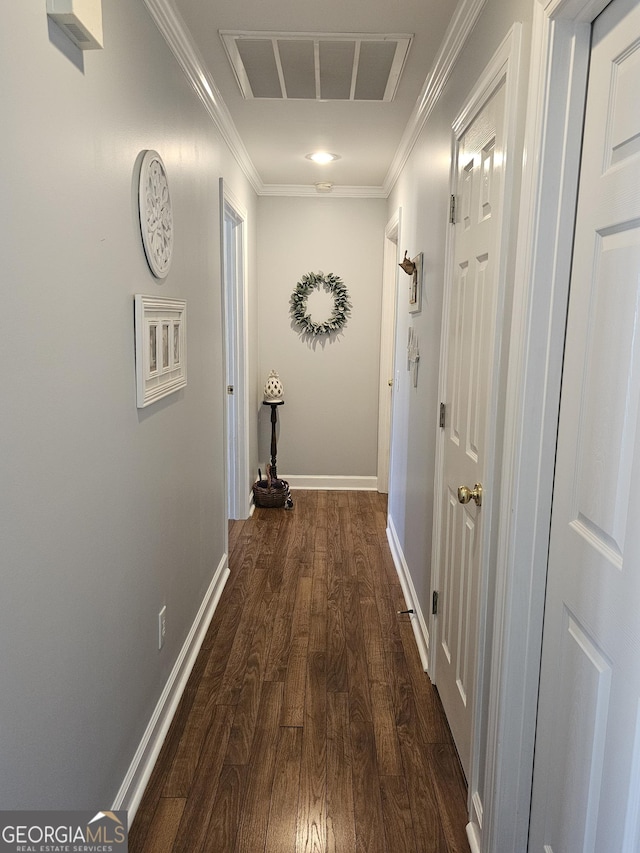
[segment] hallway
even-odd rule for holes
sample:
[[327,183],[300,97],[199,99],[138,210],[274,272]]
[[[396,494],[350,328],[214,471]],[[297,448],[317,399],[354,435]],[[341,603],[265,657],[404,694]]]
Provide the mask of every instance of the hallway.
[[230,524],[230,576],[130,832],[130,853],[198,853],[255,853],[259,851],[361,853],[459,853],[470,850],[466,839],[466,789],[437,694],[422,670],[409,617],[396,615],[405,605],[386,539],[386,497],[375,492],[295,491],[293,511],[258,509],[249,520]]

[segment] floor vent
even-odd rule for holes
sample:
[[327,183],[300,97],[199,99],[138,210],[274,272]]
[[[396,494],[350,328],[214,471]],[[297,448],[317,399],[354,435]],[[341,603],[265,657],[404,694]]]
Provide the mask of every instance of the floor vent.
[[278,99],[368,101],[391,101],[394,97],[413,37],[409,35],[338,34],[220,31],[220,35],[242,93],[245,99]]

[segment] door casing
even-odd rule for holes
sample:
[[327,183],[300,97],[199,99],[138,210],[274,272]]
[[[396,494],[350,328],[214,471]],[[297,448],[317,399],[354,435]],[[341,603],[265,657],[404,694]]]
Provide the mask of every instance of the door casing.
[[495,588],[485,778],[484,824],[481,841],[472,851],[520,853],[527,848],[549,531],[563,348],[587,77],[591,24],[609,0],[533,0],[533,18],[522,179],[505,404]]
[[[487,449],[483,504],[484,525],[487,530],[491,527],[490,520],[498,505],[500,477],[499,438],[502,421],[499,402],[502,395],[501,382],[505,372],[502,368],[502,342],[505,320],[508,258],[515,164],[511,161],[516,139],[516,119],[521,37],[521,25],[516,23],[503,41],[453,124],[452,131],[452,167],[450,185],[454,195],[458,184],[457,167],[457,153],[458,141],[481,109],[500,85],[505,85],[504,151],[505,161],[502,191],[502,207],[495,252],[497,284],[495,329],[496,336],[490,368],[492,389],[487,426]],[[490,669],[484,652],[486,643],[485,618],[489,592],[493,581],[485,569],[480,580],[476,672],[474,677],[475,695],[473,741],[469,793],[470,834],[476,829],[478,844],[483,812],[481,768],[483,764],[479,748],[482,732],[486,727],[486,719],[482,712],[484,695],[489,688]],[[432,562],[432,591],[438,591],[440,584],[440,567],[444,545],[442,539],[442,503],[437,499],[434,509]],[[444,401],[447,354],[446,332],[449,320],[451,286],[446,286],[445,291],[440,359],[440,399]],[[444,430],[439,430],[436,448],[436,469],[434,494],[443,495]],[[482,544],[482,565],[486,567],[495,565],[496,539],[492,536],[484,536]],[[452,282],[454,273],[454,233],[450,228],[447,240],[445,282]],[[430,644],[433,651],[439,639],[437,615],[431,615],[429,626]],[[437,684],[437,671],[434,667],[436,653],[431,653],[430,658],[432,680]]]
[[386,494],[389,488],[390,455],[392,423],[392,400],[393,388],[389,386],[389,381],[394,379],[395,325],[397,302],[398,260],[398,246],[401,212],[399,208],[393,215],[385,228],[383,259],[383,280],[380,351],[378,441],[377,462],[377,491]]
[[[225,419],[225,472],[228,518],[233,519],[246,519],[250,510],[249,446],[248,425],[248,382],[247,267],[246,212],[221,177],[220,184],[221,273],[222,280],[225,374],[225,386],[223,390]],[[227,386],[233,386],[233,393],[228,393]]]

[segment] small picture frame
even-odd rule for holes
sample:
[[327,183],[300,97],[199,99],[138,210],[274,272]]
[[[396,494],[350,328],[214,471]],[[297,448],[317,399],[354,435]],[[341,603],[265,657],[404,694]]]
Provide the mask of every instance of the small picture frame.
[[187,385],[186,312],[186,302],[182,300],[136,294],[134,300],[136,373],[137,407],[143,408]]
[[411,259],[415,267],[410,279],[409,292],[409,312],[413,314],[421,311],[422,307],[423,264],[423,253],[419,253],[417,256]]

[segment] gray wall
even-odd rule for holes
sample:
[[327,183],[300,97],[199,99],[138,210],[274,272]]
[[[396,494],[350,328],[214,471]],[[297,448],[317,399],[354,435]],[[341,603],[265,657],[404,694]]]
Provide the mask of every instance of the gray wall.
[[[278,371],[285,389],[285,405],[279,415],[278,474],[285,476],[376,476],[377,461],[377,425],[382,262],[386,202],[382,199],[350,199],[321,196],[308,198],[259,198],[258,233],[260,364],[264,384],[271,368]],[[311,342],[302,339],[289,314],[291,294],[304,274],[319,271],[339,275],[347,286],[352,304],[352,312],[342,332],[334,340],[324,338]],[[270,409],[260,406],[260,455],[263,465],[269,459]],[[331,300],[327,295],[325,302],[308,300],[313,320],[320,321],[330,314]]]
[[[218,202],[218,179],[221,174],[254,218],[256,200],[141,2],[110,0],[103,4],[105,50],[81,55],[47,19],[45,2],[11,4],[0,28],[0,77],[2,81],[0,232],[2,303],[0,345],[3,369],[0,459],[1,578],[0,621],[0,802],[1,808],[110,808],[225,548],[225,500],[220,476],[223,464],[223,390]],[[165,294],[188,300],[188,387],[143,411],[135,407],[133,293]],[[148,271],[140,240],[133,179],[135,157],[145,147],[159,150],[167,169],[174,208],[175,250],[170,276],[160,285]],[[157,612],[167,604],[167,643],[157,651]]]
[[[347,476],[376,476],[378,360],[383,229],[392,212],[402,207],[402,249],[425,254],[425,303],[419,316],[398,310],[392,473],[390,511],[423,611],[428,613],[439,346],[452,120],[514,19],[524,21],[525,70],[532,0],[489,0],[460,61],[388,200],[255,198],[140,1],[114,0],[103,4],[105,50],[81,56],[47,20],[44,3],[12,4],[0,29],[2,104],[0,229],[4,400],[0,417],[0,576],[0,808],[88,808],[112,803],[217,566],[225,555],[225,500],[220,476],[223,464],[223,389],[218,199],[219,175],[249,211],[250,383],[256,391],[250,426],[252,471],[268,456],[268,429],[259,393],[270,368],[278,369],[286,387],[278,461],[281,473]],[[166,294],[188,300],[189,383],[186,389],[141,412],[135,407],[132,299],[135,292]],[[149,273],[140,242],[133,179],[134,160],[145,147],[159,150],[167,166],[174,208],[176,240],[172,271],[161,286]],[[341,274],[351,293],[354,311],[340,339],[314,348],[299,340],[288,315],[290,293],[303,273],[320,269]],[[407,330],[411,321],[420,339],[420,382],[414,390],[405,367]],[[166,648],[157,651],[157,613],[164,603],[169,610]]]
[[[399,372],[394,394],[392,453],[393,460],[389,512],[397,532],[424,614],[428,613],[435,454],[439,412],[438,379],[450,179],[452,124],[489,61],[515,21],[524,22],[518,144],[511,155],[516,168],[514,211],[518,209],[519,170],[522,157],[522,140],[532,5],[531,0],[488,0],[441,97],[429,117],[413,151],[389,198],[388,217],[401,207],[401,249],[408,249],[410,256],[424,251],[424,272],[423,311],[411,316],[400,299],[396,328],[396,362]],[[414,327],[420,345],[419,388],[414,390],[406,366],[406,343],[409,325]],[[515,248],[516,227],[513,223],[512,242]]]
[[[396,329],[396,363],[400,368],[394,391],[392,446],[392,466],[389,489],[389,516],[394,528],[425,619],[429,619],[432,582],[432,530],[434,507],[434,480],[439,407],[438,384],[450,180],[452,125],[493,55],[515,22],[523,22],[517,141],[511,153],[514,176],[513,212],[518,210],[531,30],[532,0],[488,0],[439,100],[428,119],[415,147],[389,199],[388,216],[401,207],[401,244],[411,254],[424,251],[425,285],[422,312],[411,317],[403,308],[398,311]],[[406,369],[406,341],[410,324],[414,327],[420,343],[419,388],[414,390]],[[518,222],[511,221],[504,328],[510,325],[510,296]],[[484,694],[483,718],[480,727],[478,779],[483,780],[488,688]],[[486,649],[492,644],[492,567],[489,566]],[[505,349],[503,353],[503,378],[509,356]],[[497,458],[500,458],[500,439],[498,435]],[[509,338],[508,333],[504,335],[505,348]],[[490,675],[486,672],[485,688]],[[484,797],[480,780],[480,796]]]

